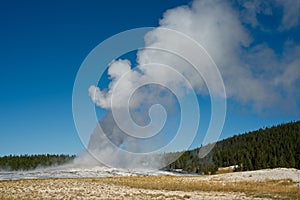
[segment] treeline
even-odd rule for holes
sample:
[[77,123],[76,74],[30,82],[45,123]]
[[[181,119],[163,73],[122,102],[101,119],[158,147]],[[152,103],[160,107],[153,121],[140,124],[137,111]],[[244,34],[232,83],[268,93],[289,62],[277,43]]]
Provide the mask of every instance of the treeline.
[[[167,160],[174,156],[178,157],[178,154],[182,154],[177,160],[166,167],[169,170],[180,169],[191,172],[200,173],[215,173],[220,167],[239,166],[235,168],[236,171],[259,170],[257,169],[284,167],[300,169],[300,121],[288,123],[243,134],[234,136],[216,143],[214,147],[204,158],[200,158],[202,153],[210,150],[211,144],[189,151],[165,154]],[[60,165],[69,162],[76,157],[73,155],[53,155],[48,154],[44,155],[23,155],[17,156],[13,155],[0,157],[0,170],[30,170],[39,167],[43,167]]]
[[[236,171],[259,170],[257,169],[284,167],[300,169],[300,121],[292,122],[255,131],[225,139],[216,143],[212,151],[204,158],[200,159],[198,154],[206,148],[209,149],[209,145],[189,151],[184,152],[182,156],[176,161],[169,165],[166,169],[182,169],[186,171],[200,173],[213,173],[217,171],[219,167],[225,167],[237,165]],[[177,154],[175,153],[167,155],[169,156],[173,156]]]
[[35,169],[38,167],[44,167],[60,165],[69,162],[75,158],[75,156],[73,155],[63,155],[65,154],[57,155],[46,154],[42,155],[12,155],[0,157],[0,170],[30,170]]

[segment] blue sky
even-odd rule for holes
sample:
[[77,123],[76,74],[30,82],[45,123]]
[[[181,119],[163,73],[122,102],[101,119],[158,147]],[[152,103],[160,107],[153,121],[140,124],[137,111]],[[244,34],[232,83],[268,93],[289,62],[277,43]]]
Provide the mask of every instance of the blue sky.
[[[170,0],[160,1],[91,1],[87,2],[61,1],[0,1],[0,56],[1,60],[0,69],[0,155],[17,154],[60,153],[77,154],[84,149],[74,125],[72,114],[72,90],[76,74],[81,64],[90,51],[101,42],[111,36],[123,31],[134,28],[151,26],[156,27],[164,12],[168,9],[187,4],[191,1],[177,0]],[[295,95],[296,106],[291,110],[263,113],[252,110],[251,103],[242,104],[236,99],[228,99],[228,111],[224,128],[221,138],[225,138],[238,133],[242,133],[263,127],[299,119],[299,95]],[[277,15],[265,15],[257,17],[261,23],[257,26],[252,27],[250,22],[246,25],[255,41],[252,45],[256,43],[268,44],[278,57],[288,57],[283,49],[284,44],[288,39],[292,41],[293,47],[300,43],[300,29],[298,24],[283,31],[279,31],[271,26],[280,27],[280,24],[271,25],[277,21],[281,21],[283,11],[278,7]],[[261,65],[261,63],[248,57],[254,65]],[[270,25],[270,30],[261,31],[260,24],[267,30]],[[192,147],[201,145],[195,142]],[[250,109],[239,109],[250,106]],[[277,110],[275,106],[270,109]],[[241,10],[237,5],[236,9]]]

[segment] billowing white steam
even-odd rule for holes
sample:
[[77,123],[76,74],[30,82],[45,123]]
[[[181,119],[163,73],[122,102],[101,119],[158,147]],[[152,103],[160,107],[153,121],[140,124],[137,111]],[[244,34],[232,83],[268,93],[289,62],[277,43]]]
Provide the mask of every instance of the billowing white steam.
[[[184,33],[195,40],[204,47],[218,66],[224,80],[227,97],[243,105],[250,104],[254,110],[260,112],[272,109],[283,102],[285,106],[281,106],[279,109],[294,108],[299,97],[297,90],[299,85],[300,46],[291,41],[286,41],[284,46],[282,56],[276,54],[274,50],[265,43],[260,43],[254,40],[245,25],[260,31],[266,31],[256,18],[257,13],[272,14],[272,8],[271,4],[258,1],[234,1],[243,9],[235,10],[231,3],[222,0],[196,0],[189,6],[182,6],[166,11],[159,23],[161,28],[172,29]],[[192,88],[200,95],[208,95],[204,81],[186,61],[176,55],[162,51],[150,49],[144,49],[137,52],[137,66],[132,66],[129,60],[115,60],[110,63],[108,73],[111,80],[108,89],[102,90],[92,84],[89,89],[89,95],[96,105],[109,111],[96,128],[90,139],[89,150],[110,155],[116,154],[115,150],[110,148],[102,137],[98,133],[103,131],[112,143],[123,148],[135,148],[134,152],[143,152],[142,148],[149,148],[143,143],[131,142],[130,136],[122,131],[115,122],[111,110],[115,109],[122,112],[128,108],[136,117],[134,121],[145,127],[149,121],[148,113],[135,111],[140,107],[149,108],[156,103],[173,108],[175,98],[171,94],[157,95],[162,91],[166,88],[157,88],[151,91],[151,86],[136,90],[138,86],[146,82],[163,82],[164,86],[176,90],[177,98],[181,98]],[[145,37],[145,47],[150,48],[159,48],[182,51],[191,54],[196,54],[185,41],[167,34],[158,28],[148,33]],[[275,31],[286,31],[299,25],[299,2],[274,0],[275,5],[284,7],[282,21]],[[171,66],[179,73],[188,78],[189,85],[177,77],[175,73],[170,73],[168,68],[155,66],[155,63]],[[207,70],[206,63],[203,63],[203,74]],[[204,78],[214,80],[213,75]],[[136,91],[132,99],[132,91]],[[140,132],[141,136],[148,133]],[[123,158],[125,163],[128,158]]]
[[[279,103],[288,101],[293,105],[297,100],[296,91],[294,86],[299,83],[300,45],[296,45],[291,41],[287,40],[283,48],[283,57],[276,55],[275,51],[264,42],[252,45],[255,41],[245,27],[244,24],[250,23],[254,26],[260,26],[256,18],[256,13],[272,11],[270,5],[261,5],[265,2],[257,1],[241,1],[241,6],[245,6],[243,10],[239,12],[233,9],[227,1],[212,0],[200,0],[193,2],[191,6],[182,6],[166,11],[160,21],[160,27],[174,29],[186,34],[194,39],[206,49],[218,66],[224,80],[226,89],[227,96],[244,104],[251,102],[257,110],[273,107]],[[122,86],[119,91],[114,91],[121,105],[128,105],[121,101],[129,95],[126,90],[140,83],[141,74],[149,79],[154,80],[158,79],[173,83],[174,78],[164,71],[164,69],[156,70],[152,70],[150,66],[143,67],[144,64],[151,63],[161,63],[170,64],[170,66],[178,66],[176,57],[172,56],[168,56],[159,51],[143,50],[138,52],[138,68],[141,73],[132,69],[131,63],[127,60],[118,60],[114,61],[110,64],[109,71],[112,81],[108,90],[101,91],[95,86],[91,86],[89,90],[90,95],[95,103],[102,108],[111,108],[110,104],[112,89],[125,72],[131,74],[126,76],[126,80],[122,80]],[[146,47],[162,47],[166,49],[186,48],[181,51],[190,52],[189,47],[184,45],[178,38],[170,38],[169,35],[165,35],[158,29],[147,34],[145,38]],[[273,1],[279,6],[283,6],[284,12],[282,23],[278,29],[290,29],[299,24],[300,8],[300,2],[288,1]],[[176,69],[185,74],[193,80],[192,85],[198,88],[202,95],[203,90],[203,80],[192,76],[197,76],[192,70],[188,71],[186,67],[181,65]]]

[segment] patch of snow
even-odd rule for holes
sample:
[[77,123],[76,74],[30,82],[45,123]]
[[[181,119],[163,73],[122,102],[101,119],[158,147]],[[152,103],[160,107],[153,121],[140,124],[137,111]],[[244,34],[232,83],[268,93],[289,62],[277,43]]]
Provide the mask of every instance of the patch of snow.
[[137,176],[152,175],[156,176],[161,175],[178,175],[178,174],[166,171],[158,170],[154,171],[150,170],[142,170],[122,169],[112,168],[100,166],[94,167],[64,167],[48,168],[26,171],[0,171],[0,180],[15,179],[23,179],[46,178],[79,178],[98,177],[102,177],[125,176]]
[[210,179],[218,180],[231,181],[255,181],[274,180],[291,179],[293,182],[300,183],[300,170],[292,168],[277,168],[273,169],[264,169],[255,171],[235,172],[231,173],[214,175],[208,176],[205,178]]

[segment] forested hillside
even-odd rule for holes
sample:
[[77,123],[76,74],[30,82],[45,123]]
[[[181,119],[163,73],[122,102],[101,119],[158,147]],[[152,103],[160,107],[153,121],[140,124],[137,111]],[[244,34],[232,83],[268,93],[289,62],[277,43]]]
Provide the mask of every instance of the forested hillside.
[[[182,169],[186,171],[200,173],[215,173],[220,167],[239,166],[234,169],[238,171],[255,170],[267,168],[290,167],[300,169],[300,121],[288,123],[243,134],[234,136],[216,143],[212,151],[205,157],[201,159],[199,157],[199,152],[210,147],[208,145],[192,150],[184,152],[178,160],[166,167],[167,170]],[[37,167],[42,167],[58,165],[66,163],[72,160],[76,156],[62,155],[30,155],[12,156],[14,155],[0,157],[0,170],[27,170],[34,169]],[[166,154],[166,159],[179,154],[181,152]]]
[[0,157],[0,170],[27,170],[34,169],[38,167],[54,166],[63,164],[68,162],[75,158],[75,156],[63,155],[64,154],[58,155],[53,155],[48,154],[44,155],[17,155],[19,156],[14,155],[4,156],[5,157]]
[[[262,129],[244,134],[231,137],[232,138],[225,139],[216,143],[212,151],[203,159],[199,159],[199,148],[190,151],[186,151],[178,160],[167,167],[167,169],[177,169],[179,168],[188,171],[202,173],[215,172],[220,167],[224,167],[238,165],[239,167],[234,169],[243,171],[250,170],[255,170],[267,168],[285,167],[300,168],[300,121],[297,121],[268,128]],[[205,146],[201,148],[206,148]]]

